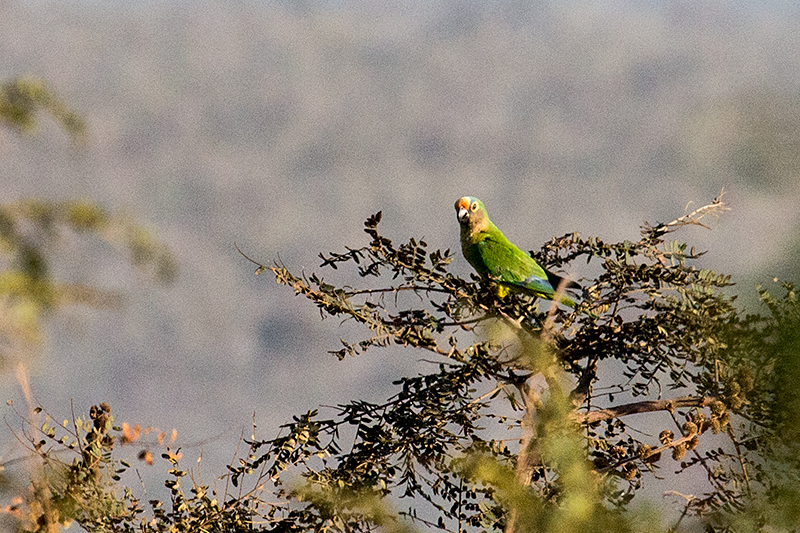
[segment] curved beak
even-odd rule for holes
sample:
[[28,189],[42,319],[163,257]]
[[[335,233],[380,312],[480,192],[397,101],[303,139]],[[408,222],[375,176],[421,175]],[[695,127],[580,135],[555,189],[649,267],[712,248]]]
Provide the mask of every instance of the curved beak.
[[465,198],[461,198],[456,202],[455,207],[457,214],[457,218],[459,222],[463,222],[469,218],[469,201]]

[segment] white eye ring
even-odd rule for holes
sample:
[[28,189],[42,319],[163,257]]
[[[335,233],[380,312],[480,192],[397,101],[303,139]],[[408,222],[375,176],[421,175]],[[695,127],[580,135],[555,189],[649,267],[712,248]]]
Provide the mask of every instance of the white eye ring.
[[478,209],[478,204],[477,202],[473,202],[470,208],[470,210],[474,212],[475,211]]

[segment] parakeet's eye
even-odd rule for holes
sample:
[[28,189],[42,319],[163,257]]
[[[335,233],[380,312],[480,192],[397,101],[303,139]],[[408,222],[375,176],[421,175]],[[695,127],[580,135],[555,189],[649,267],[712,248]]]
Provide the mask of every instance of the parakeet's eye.
[[471,205],[470,210],[473,212],[477,211],[478,207],[478,203],[477,202],[473,202]]

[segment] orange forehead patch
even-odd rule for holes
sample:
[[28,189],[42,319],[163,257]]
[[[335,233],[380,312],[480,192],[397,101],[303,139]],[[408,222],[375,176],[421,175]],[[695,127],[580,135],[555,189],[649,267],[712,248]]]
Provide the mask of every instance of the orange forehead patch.
[[468,210],[470,205],[469,198],[467,197],[463,197],[456,201],[455,206],[456,211],[461,210],[459,209],[463,208]]

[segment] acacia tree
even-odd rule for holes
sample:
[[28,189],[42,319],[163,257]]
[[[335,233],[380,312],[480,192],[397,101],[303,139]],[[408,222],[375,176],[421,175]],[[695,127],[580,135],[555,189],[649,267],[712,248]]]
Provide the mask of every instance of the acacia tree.
[[[726,207],[718,200],[670,223],[643,227],[639,242],[609,243],[572,234],[552,240],[533,256],[553,269],[580,259],[599,265],[600,275],[585,284],[583,304],[576,311],[516,293],[502,298],[475,277],[467,281],[450,273],[451,251],[429,251],[425,242],[414,238],[398,246],[379,232],[380,212],[365,222],[369,244],[319,256],[330,277],[297,275],[281,263],[258,266],[257,273],[271,271],[279,282],[315,304],[322,314],[355,322],[365,329],[363,338],[346,340],[332,354],[340,359],[395,345],[433,358],[433,372],[397,379],[395,392],[380,403],[353,400],[324,418],[315,410],[298,416],[270,440],[246,439],[246,452],[229,466],[224,487],[191,486],[191,495],[184,491],[178,455],[169,449],[171,507],[151,500],[151,512],[128,491],[116,500],[113,481],[98,474],[101,468],[115,476],[127,465],[113,462],[113,418],[107,405],[96,409],[90,420],[77,423],[69,435],[48,426],[36,450],[51,461],[53,441],[81,450],[61,478],[74,480],[55,489],[68,514],[88,530],[155,531],[367,531],[379,526],[387,529],[432,528],[454,531],[659,531],[660,521],[636,512],[636,492],[651,483],[674,493],[681,505],[673,530],[698,524],[710,531],[791,527],[798,513],[797,427],[789,413],[800,405],[796,390],[799,311],[793,285],[785,283],[780,298],[761,290],[764,312],[750,315],[734,307],[730,277],[691,265],[700,254],[685,244],[666,240],[670,234]],[[354,268],[364,282],[355,288],[330,282],[342,268]],[[692,495],[674,492],[675,482],[692,475]],[[122,443],[137,440],[125,429]]]

